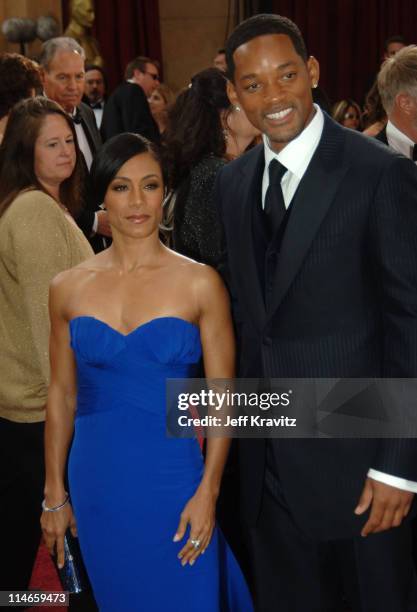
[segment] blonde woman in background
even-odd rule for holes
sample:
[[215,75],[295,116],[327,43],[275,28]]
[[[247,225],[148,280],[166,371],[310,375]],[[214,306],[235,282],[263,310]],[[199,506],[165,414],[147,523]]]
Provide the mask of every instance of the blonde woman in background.
[[171,89],[165,84],[160,84],[157,89],[154,90],[148,99],[149,104],[152,116],[158,127],[160,134],[164,132],[167,126],[168,114],[169,107],[175,102],[175,95]]
[[358,104],[351,99],[345,99],[334,104],[332,111],[332,116],[334,120],[343,126],[352,129],[357,130],[361,130],[361,110]]

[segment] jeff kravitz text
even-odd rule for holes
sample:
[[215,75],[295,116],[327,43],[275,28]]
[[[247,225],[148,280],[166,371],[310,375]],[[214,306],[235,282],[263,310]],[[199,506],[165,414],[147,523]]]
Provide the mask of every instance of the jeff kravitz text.
[[[179,427],[212,428],[236,428],[240,429],[257,428],[284,428],[297,426],[297,419],[281,414],[275,414],[278,407],[285,408],[290,406],[292,390],[282,393],[271,392],[253,393],[232,392],[228,389],[221,392],[210,390],[200,389],[197,393],[179,393],[177,405],[179,411],[188,411],[187,415],[181,413],[178,417],[178,423]],[[265,415],[265,411],[270,411],[274,414]],[[257,414],[260,410],[261,414]]]

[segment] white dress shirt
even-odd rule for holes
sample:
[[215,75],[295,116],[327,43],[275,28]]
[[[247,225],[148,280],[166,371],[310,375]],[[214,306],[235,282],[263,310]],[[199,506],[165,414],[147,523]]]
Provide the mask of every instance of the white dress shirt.
[[319,143],[322,134],[324,123],[324,117],[319,105],[314,105],[315,109],[315,115],[307,126],[295,139],[291,141],[284,147],[280,153],[276,153],[270,148],[267,137],[264,135],[265,166],[262,183],[262,206],[264,207],[266,192],[269,185],[269,164],[272,159],[276,159],[289,170],[282,176],[281,185],[286,209],[288,207],[308,166]]
[[[76,131],[78,143],[80,149],[84,157],[89,172],[92,164],[93,156],[85,133],[82,124],[74,122],[74,126]],[[76,111],[74,108],[73,116],[75,116]]]
[[104,102],[103,100],[99,100],[96,104],[100,104],[101,106],[100,107],[92,108],[93,111],[95,116],[96,122],[98,129],[100,129],[102,121],[103,114],[104,108]]
[[[74,127],[77,135],[78,145],[80,150],[84,157],[88,170],[89,172],[92,164],[93,156],[88,141],[83,128],[81,124],[74,122]],[[94,236],[96,234],[98,227],[98,218],[97,213],[94,213],[93,225],[91,229],[91,236]],[[71,116],[75,116],[76,112],[75,108]]]
[[386,134],[388,143],[391,148],[407,157],[412,160],[413,158],[413,150],[415,143],[407,135],[402,132],[392,123],[389,120],[386,127]]
[[[285,205],[287,209],[305,173],[316,150],[322,135],[324,123],[324,117],[322,111],[318,105],[314,104],[315,114],[306,128],[293,140],[288,143],[278,154],[270,148],[267,136],[263,136],[264,143],[265,165],[262,182],[262,206],[264,209],[266,193],[269,185],[269,163],[275,158],[289,170],[282,176],[281,184]],[[417,493],[417,483],[370,468],[367,476],[379,482],[407,491]],[[414,146],[413,142],[388,122],[387,127],[387,137],[389,142],[390,134],[394,133],[394,138],[399,141],[398,133],[402,138],[402,142],[406,139]],[[410,157],[410,144],[407,144],[408,150],[405,156]],[[405,150],[405,144],[400,152]],[[392,146],[398,150],[397,146]],[[392,131],[389,126],[393,127]]]

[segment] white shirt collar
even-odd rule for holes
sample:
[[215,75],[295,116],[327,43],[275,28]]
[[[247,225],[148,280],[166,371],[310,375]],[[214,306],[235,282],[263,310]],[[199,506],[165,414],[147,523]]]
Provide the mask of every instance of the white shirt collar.
[[270,147],[266,135],[263,135],[265,156],[265,168],[268,168],[269,164],[272,159],[276,159],[286,167],[293,174],[300,180],[301,180],[319,143],[322,134],[324,123],[324,116],[322,110],[318,105],[314,104],[315,111],[315,115],[307,126],[295,139],[291,141],[277,155]]
[[391,121],[388,121],[386,128],[386,134],[388,143],[393,149],[411,159],[412,159],[413,155],[413,148],[415,143],[405,134],[398,129]]

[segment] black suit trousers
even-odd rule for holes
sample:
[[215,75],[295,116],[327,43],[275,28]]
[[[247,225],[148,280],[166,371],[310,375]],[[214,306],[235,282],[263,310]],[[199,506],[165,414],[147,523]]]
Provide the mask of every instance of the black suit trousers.
[[417,612],[417,581],[411,559],[411,545],[410,526],[408,522],[396,529],[362,538],[321,541],[310,539],[296,527],[283,497],[281,503],[265,489],[261,512],[257,525],[249,530],[256,608],[257,612]]

